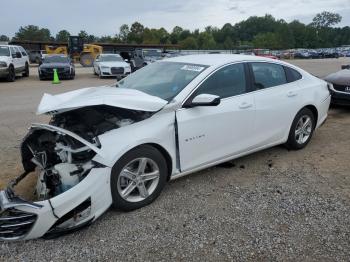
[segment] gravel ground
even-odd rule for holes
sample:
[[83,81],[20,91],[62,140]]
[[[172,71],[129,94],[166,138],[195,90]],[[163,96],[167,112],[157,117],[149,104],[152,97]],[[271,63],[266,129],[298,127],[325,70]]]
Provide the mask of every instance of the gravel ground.
[[[107,260],[130,261],[167,261],[171,260],[218,261],[349,261],[350,253],[350,179],[349,175],[350,133],[350,108],[333,108],[326,123],[315,134],[311,142],[303,151],[289,151],[280,146],[265,150],[201,172],[170,182],[157,200],[151,205],[136,211],[125,213],[110,210],[91,226],[75,233],[52,240],[35,240],[15,243],[0,242],[0,260],[7,261],[92,261]],[[113,80],[100,80],[94,77],[85,68],[81,70],[76,80],[63,82],[60,86],[52,87],[49,82],[39,82],[33,76],[26,80],[20,79],[15,83],[0,83],[0,166],[2,171],[0,182],[4,184],[20,170],[18,158],[18,141],[26,131],[25,127],[34,121],[45,121],[46,118],[35,116],[33,113],[42,93],[50,91],[55,93],[98,83],[111,83]],[[344,61],[332,59],[319,61],[293,61],[307,70],[319,75],[326,75]],[[20,103],[13,103],[14,99]]]

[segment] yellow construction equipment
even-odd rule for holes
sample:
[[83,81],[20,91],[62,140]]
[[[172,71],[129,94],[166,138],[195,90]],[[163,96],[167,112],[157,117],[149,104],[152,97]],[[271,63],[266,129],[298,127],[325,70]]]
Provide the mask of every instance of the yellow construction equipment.
[[102,46],[91,44],[84,44],[82,52],[80,54],[80,64],[85,67],[90,67],[92,66],[95,59],[98,55],[102,53],[103,49]]
[[68,53],[67,47],[65,46],[55,46],[45,45],[45,49],[47,54],[49,55],[58,54],[67,55]]

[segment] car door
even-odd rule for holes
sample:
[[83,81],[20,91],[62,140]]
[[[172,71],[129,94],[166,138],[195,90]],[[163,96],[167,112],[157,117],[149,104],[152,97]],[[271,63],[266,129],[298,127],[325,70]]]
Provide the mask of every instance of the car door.
[[25,65],[28,60],[28,55],[24,48],[20,46],[18,48],[20,52],[22,55],[22,63],[24,67]]
[[285,138],[289,131],[292,122],[296,114],[300,108],[300,90],[298,82],[292,82],[288,83],[286,72],[284,66],[275,63],[259,62],[249,63],[250,67],[254,91],[254,97],[256,109],[256,115],[254,129],[254,139],[257,147],[260,147],[280,142]]
[[19,71],[20,67],[20,58],[17,57],[17,52],[19,52],[15,47],[11,46],[10,48],[11,52],[12,61],[15,69],[17,73]]
[[185,103],[186,104],[190,103],[195,96],[202,94],[210,94],[220,96],[221,100],[220,104],[216,106],[199,106],[191,108],[180,108],[176,113],[178,141],[181,171],[189,170],[248,150],[252,147],[250,139],[252,132],[254,121],[255,108],[253,95],[249,92],[248,85],[246,78],[246,65],[242,63],[226,65],[212,74],[201,83],[199,87],[195,90]]

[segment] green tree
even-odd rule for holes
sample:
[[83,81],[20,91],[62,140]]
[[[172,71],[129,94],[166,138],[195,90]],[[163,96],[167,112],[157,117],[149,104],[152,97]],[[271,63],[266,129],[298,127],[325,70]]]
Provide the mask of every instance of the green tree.
[[70,34],[67,30],[63,30],[59,31],[56,35],[55,41],[56,40],[58,42],[68,42]]
[[18,31],[18,32],[15,33],[15,37],[13,37],[17,40],[22,40],[41,41],[48,41],[52,40],[51,35],[49,29],[45,28],[40,28],[37,26],[31,25],[27,25],[29,26],[20,27]]
[[198,49],[198,45],[196,39],[194,37],[190,36],[185,39],[179,42],[179,43],[181,47],[181,48],[186,49]]
[[227,36],[223,44],[223,49],[230,50],[234,48],[234,44],[230,36]]
[[260,33],[255,36],[253,40],[253,44],[255,48],[260,48],[279,49],[281,46],[281,44],[278,37],[275,33],[269,32],[265,33]]
[[312,26],[316,28],[320,28],[329,27],[337,24],[341,22],[342,18],[342,16],[337,13],[328,12],[326,11],[321,12],[323,13],[319,13],[314,17],[312,22],[311,25]]
[[88,40],[89,35],[88,34],[85,30],[81,30],[78,34],[78,36],[82,38],[84,42],[87,42]]
[[172,31],[170,35],[170,42],[173,44],[177,44],[180,40],[180,36],[183,30],[184,29],[178,26],[175,26]]
[[215,49],[216,45],[216,43],[212,34],[210,30],[206,30],[205,32],[201,32],[198,37],[197,40],[199,48],[202,49],[206,50]]
[[138,22],[134,22],[131,26],[130,28],[130,32],[128,35],[128,40],[133,43],[141,44],[143,41],[144,26]]
[[9,37],[5,35],[0,35],[0,41],[6,42],[10,41]]
[[119,34],[117,36],[122,43],[127,43],[128,41],[128,36],[130,32],[129,26],[126,24],[124,24],[120,26],[119,30]]

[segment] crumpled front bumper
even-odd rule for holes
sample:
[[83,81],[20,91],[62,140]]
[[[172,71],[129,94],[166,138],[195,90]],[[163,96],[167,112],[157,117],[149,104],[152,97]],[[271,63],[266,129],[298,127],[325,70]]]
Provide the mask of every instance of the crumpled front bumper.
[[95,220],[108,209],[112,202],[110,183],[110,178],[111,168],[106,167],[100,168],[93,168],[90,172],[80,183],[63,193],[51,199],[37,202],[29,202],[22,199],[13,194],[9,188],[0,192],[0,240],[24,240],[65,233],[92,222]]

